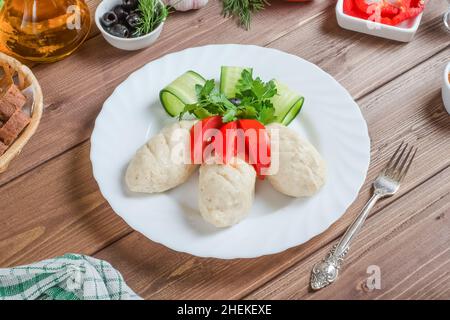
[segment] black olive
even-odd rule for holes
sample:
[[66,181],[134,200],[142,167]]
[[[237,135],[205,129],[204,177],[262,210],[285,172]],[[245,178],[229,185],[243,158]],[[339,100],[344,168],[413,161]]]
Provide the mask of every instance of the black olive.
[[116,37],[127,38],[130,36],[130,32],[128,28],[124,25],[120,24],[116,24],[110,28],[109,33]]
[[236,106],[239,106],[241,104],[241,100],[237,98],[234,98],[230,99],[230,102]]
[[117,5],[113,10],[117,17],[120,22],[124,22],[128,14],[123,8],[121,5]]
[[108,11],[102,16],[101,20],[101,24],[106,28],[108,28],[118,23],[118,18],[115,12],[113,11]]
[[139,14],[135,13],[133,13],[129,15],[128,16],[126,19],[127,22],[130,27],[134,29],[135,28],[139,25],[140,21],[140,17]]
[[139,1],[137,0],[122,0],[122,5],[123,9],[130,11],[136,9],[137,9]]

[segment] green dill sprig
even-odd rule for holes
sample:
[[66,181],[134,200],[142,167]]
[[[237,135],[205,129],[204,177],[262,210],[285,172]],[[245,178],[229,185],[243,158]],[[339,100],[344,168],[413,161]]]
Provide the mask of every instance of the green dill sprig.
[[135,36],[142,36],[151,32],[157,28],[167,17],[169,13],[168,8],[159,0],[139,0],[139,4],[138,9],[140,13],[140,20],[138,25],[134,33]]
[[223,0],[223,13],[225,17],[230,17],[228,16],[234,17],[238,19],[238,23],[247,30],[249,30],[251,22],[251,16],[252,14],[266,8],[264,7],[270,4],[265,0]]

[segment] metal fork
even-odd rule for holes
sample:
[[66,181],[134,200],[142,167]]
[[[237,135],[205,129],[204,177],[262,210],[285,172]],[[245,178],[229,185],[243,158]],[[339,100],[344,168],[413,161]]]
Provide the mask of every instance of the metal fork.
[[393,155],[386,166],[373,183],[374,193],[361,212],[352,223],[338,243],[334,245],[325,258],[320,262],[314,265],[312,271],[310,284],[312,289],[318,290],[331,284],[337,279],[339,271],[352,241],[357,235],[365,221],[370,211],[379,199],[392,196],[399,190],[400,184],[406,175],[417,152],[417,148],[410,147],[402,142]]

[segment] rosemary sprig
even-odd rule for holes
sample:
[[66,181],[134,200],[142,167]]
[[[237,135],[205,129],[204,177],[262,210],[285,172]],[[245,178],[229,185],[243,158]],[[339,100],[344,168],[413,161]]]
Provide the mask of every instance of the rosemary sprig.
[[139,4],[138,9],[140,13],[141,18],[137,28],[134,33],[135,36],[141,36],[149,33],[154,30],[165,20],[169,13],[168,8],[164,5],[158,0],[139,0]]
[[223,13],[225,17],[229,16],[234,17],[238,19],[238,23],[247,30],[249,30],[251,21],[251,14],[257,12],[265,8],[269,3],[265,0],[223,0]]

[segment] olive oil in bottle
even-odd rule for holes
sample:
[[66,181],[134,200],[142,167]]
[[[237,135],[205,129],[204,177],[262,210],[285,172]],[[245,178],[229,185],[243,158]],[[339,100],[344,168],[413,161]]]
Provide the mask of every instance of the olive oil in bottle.
[[64,58],[76,50],[86,38],[89,33],[91,22],[89,10],[84,0],[5,0],[0,12],[0,51],[26,61],[43,62],[53,62]]

